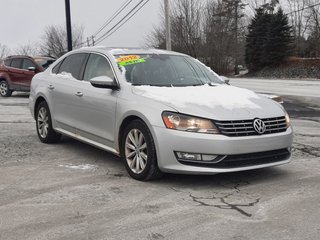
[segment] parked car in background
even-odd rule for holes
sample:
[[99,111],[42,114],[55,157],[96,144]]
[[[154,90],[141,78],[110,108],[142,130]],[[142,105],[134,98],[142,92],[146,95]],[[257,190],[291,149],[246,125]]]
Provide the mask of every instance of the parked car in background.
[[31,81],[34,75],[45,70],[50,64],[54,62],[55,59],[50,57],[39,57],[33,58],[29,56],[25,56],[21,55],[22,56],[10,56],[6,58],[0,62],[0,95],[3,97],[7,97],[11,96],[13,91],[24,91],[28,92],[30,89]]
[[100,47],[92,47],[72,51],[60,58],[44,72],[36,75],[32,81],[29,102],[31,112],[35,119],[38,137],[44,144],[59,141],[61,133],[121,156],[128,173],[134,178],[140,180],[149,180],[161,176],[161,172],[199,174],[209,174],[247,170],[275,166],[289,162],[293,133],[289,117],[282,105],[268,98],[247,90],[228,85],[215,73],[199,61],[187,55],[169,51],[150,49],[116,49]]

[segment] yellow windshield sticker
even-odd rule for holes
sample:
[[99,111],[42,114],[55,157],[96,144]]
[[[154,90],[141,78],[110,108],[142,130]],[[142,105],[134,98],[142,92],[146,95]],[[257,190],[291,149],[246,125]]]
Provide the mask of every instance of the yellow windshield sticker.
[[117,61],[120,66],[124,66],[134,64],[145,62],[145,59],[140,57],[141,56],[135,55],[129,55],[127,56],[121,56],[121,57],[117,59]]

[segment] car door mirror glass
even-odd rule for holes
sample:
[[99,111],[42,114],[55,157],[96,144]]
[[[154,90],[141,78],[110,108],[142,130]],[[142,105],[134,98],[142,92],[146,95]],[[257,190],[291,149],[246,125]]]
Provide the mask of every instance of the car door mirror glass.
[[95,77],[91,79],[90,78],[90,83],[95,87],[100,88],[104,88],[117,89],[118,87],[114,80],[107,76],[97,76],[99,77]]

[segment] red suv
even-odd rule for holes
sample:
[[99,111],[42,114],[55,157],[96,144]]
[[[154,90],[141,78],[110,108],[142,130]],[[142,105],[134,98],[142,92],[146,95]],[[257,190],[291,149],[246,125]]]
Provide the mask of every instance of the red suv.
[[6,58],[0,62],[0,95],[4,97],[10,97],[13,91],[26,91],[26,92],[30,91],[31,80],[35,74],[41,72],[56,60],[50,57],[38,57],[34,58],[27,56],[11,56]]

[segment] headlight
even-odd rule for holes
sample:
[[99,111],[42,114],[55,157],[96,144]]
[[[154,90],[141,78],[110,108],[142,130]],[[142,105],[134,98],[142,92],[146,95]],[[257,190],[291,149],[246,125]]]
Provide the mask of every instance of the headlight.
[[288,129],[291,125],[290,120],[290,118],[287,112],[285,114],[286,126]]
[[199,118],[191,116],[176,113],[170,112],[163,112],[162,114],[162,118],[166,127],[170,129],[173,129],[183,131],[195,132],[200,133],[215,134],[219,134],[219,133],[218,129],[214,126],[213,122],[207,119]]

